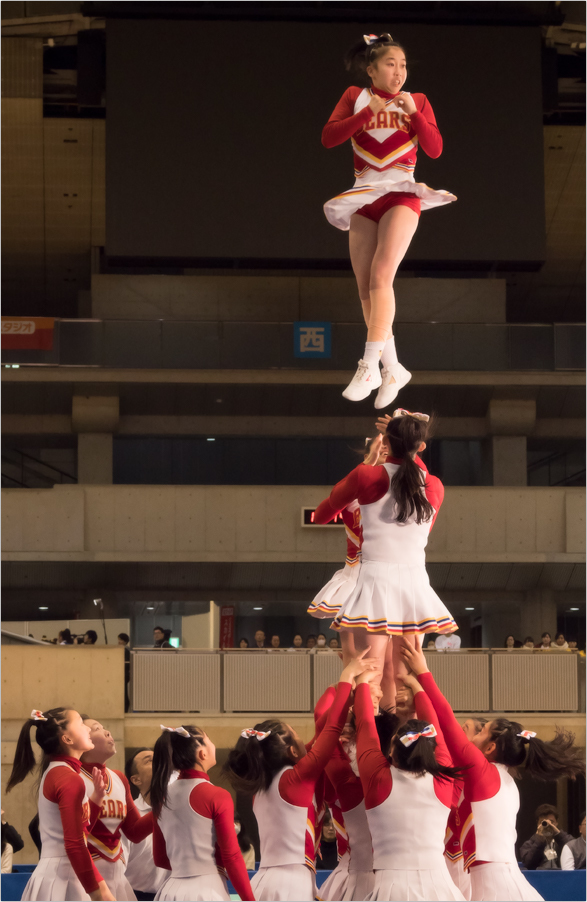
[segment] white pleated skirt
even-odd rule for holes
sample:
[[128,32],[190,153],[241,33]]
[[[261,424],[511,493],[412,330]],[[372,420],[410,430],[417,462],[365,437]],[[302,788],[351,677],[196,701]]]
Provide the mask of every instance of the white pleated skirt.
[[407,633],[451,633],[459,628],[446,607],[430,585],[425,566],[363,560],[355,587],[348,599],[340,608],[331,626],[335,630],[359,627],[371,632],[385,632],[389,635],[401,635]]
[[342,902],[362,902],[368,898],[373,891],[375,882],[375,874],[373,870],[368,871],[349,871],[348,881],[346,886],[345,893],[341,898]]
[[359,560],[353,565],[345,564],[344,568],[336,571],[330,580],[316,595],[306,612],[317,619],[327,619],[337,615],[342,604],[346,603],[355,588],[358,578],[361,564]]
[[21,899],[33,902],[54,902],[87,902],[91,898],[84,890],[67,857],[45,858],[41,857],[38,864],[25,887]]
[[347,851],[339,860],[337,866],[317,891],[317,898],[326,902],[340,902],[343,898],[347,887],[349,874],[348,869],[351,854]]
[[383,902],[464,902],[464,896],[452,881],[446,867],[427,870],[405,870],[401,869],[387,870],[376,870],[373,892],[365,897],[366,902],[375,902],[379,900]]
[[457,200],[456,196],[448,191],[432,189],[424,183],[415,181],[413,174],[400,169],[391,169],[382,172],[372,169],[366,172],[364,176],[356,179],[353,187],[326,202],[324,209],[327,220],[338,229],[345,231],[349,230],[351,216],[361,208],[392,192],[410,193],[420,198],[421,211],[448,204]]
[[447,867],[452,880],[460,890],[467,902],[471,902],[471,878],[469,872],[464,869],[462,857],[457,860],[453,860],[445,856]]
[[136,896],[125,874],[126,864],[120,859],[115,862],[109,862],[102,859],[95,861],[96,866],[101,874],[114,898],[119,902],[136,902]]
[[255,899],[259,902],[314,902],[316,891],[315,876],[312,870],[303,864],[296,865],[284,865],[265,868],[261,867],[251,881],[251,885]]
[[541,902],[543,898],[526,879],[516,863],[487,862],[470,868],[471,884],[471,899],[475,902]]
[[161,902],[230,902],[230,897],[225,883],[219,873],[181,878],[170,876],[163,885],[155,896],[155,900],[161,900]]

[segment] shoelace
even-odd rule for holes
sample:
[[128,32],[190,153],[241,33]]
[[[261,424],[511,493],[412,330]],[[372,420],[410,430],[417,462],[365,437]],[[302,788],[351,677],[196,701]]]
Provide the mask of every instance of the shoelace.
[[368,373],[369,367],[367,363],[362,360],[358,365],[357,372],[355,375],[355,380],[359,381]]

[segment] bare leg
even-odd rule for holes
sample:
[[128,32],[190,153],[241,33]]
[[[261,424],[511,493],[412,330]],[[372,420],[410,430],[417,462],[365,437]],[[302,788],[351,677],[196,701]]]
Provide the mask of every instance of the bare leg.
[[354,636],[353,632],[350,630],[342,629],[340,632],[340,636],[343,659],[343,665],[346,666],[352,658],[356,656],[356,652]]
[[[354,637],[356,652],[360,653],[368,647],[370,647],[369,657],[377,658],[383,675],[387,648],[390,643],[387,633],[369,633],[365,629],[357,627],[352,630]],[[380,704],[384,705],[384,699],[383,697]],[[381,684],[382,692],[384,686]]]
[[386,341],[392,333],[392,327],[395,316],[395,298],[393,288],[393,282],[399,266],[405,255],[418,225],[418,215],[408,206],[396,206],[387,211],[379,221],[377,235],[377,246],[372,260],[369,283],[369,292],[371,307],[367,341]]
[[370,285],[371,265],[376,251],[378,238],[378,225],[365,217],[357,214],[352,214],[349,237],[349,245],[351,262],[357,282],[358,291],[366,324],[368,328],[371,312]]
[[[392,656],[391,654],[393,672],[395,680],[403,675],[407,675],[408,671],[403,658],[400,653],[401,643],[401,637],[394,636],[391,643],[392,649]],[[422,639],[421,634],[411,633],[413,634],[404,634],[404,638],[415,648],[421,648]]]

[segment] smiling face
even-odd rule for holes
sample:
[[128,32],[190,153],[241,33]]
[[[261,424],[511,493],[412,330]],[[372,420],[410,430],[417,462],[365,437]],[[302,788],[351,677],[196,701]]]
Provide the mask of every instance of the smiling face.
[[93,719],[88,719],[83,723],[90,728],[90,738],[93,744],[94,749],[91,755],[83,756],[88,760],[98,763],[104,763],[116,753],[116,749],[115,742],[110,732],[99,722]]
[[401,47],[390,47],[381,54],[374,63],[368,66],[366,71],[372,82],[374,87],[391,94],[395,94],[400,92],[407,78],[407,67],[405,53]]

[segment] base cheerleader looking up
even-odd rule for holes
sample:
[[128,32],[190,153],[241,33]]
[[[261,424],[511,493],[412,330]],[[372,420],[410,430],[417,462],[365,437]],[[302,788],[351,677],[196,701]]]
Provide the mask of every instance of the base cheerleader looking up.
[[[186,725],[175,728],[162,727],[162,734],[155,744],[151,788],[151,804],[156,820],[153,839],[154,864],[170,871],[170,876],[156,895],[156,900],[185,900],[189,902],[230,900],[224,877],[225,870],[242,900],[255,900],[235,832],[233,801],[228,791],[211,783],[207,773],[216,763],[215,746],[205,732],[195,726]],[[179,770],[179,778],[169,785],[173,770]]]
[[373,389],[380,388],[374,406],[379,409],[390,405],[412,376],[398,361],[392,329],[395,313],[394,278],[417,228],[420,211],[457,200],[448,191],[436,191],[413,179],[418,145],[433,159],[441,156],[443,144],[430,103],[423,93],[411,94],[402,90],[407,77],[405,49],[388,34],[365,36],[347,55],[346,68],[369,78],[370,88],[350,87],[344,93],[323,130],[322,143],[328,149],[351,139],[354,154],[355,186],[325,203],[324,209],[328,221],[340,230],[350,230],[350,254],[367,329],[367,343],[355,376],[343,394],[349,400],[358,401],[367,397]]
[[538,780],[553,781],[565,777],[574,778],[586,770],[581,750],[573,745],[574,735],[565,731],[558,731],[551,742],[542,741],[534,732],[525,730],[522,725],[502,717],[487,722],[473,738],[469,739],[456,719],[449,704],[440,691],[428,669],[425,657],[421,651],[405,643],[402,652],[407,665],[416,676],[434,707],[453,762],[464,769],[462,775],[465,800],[471,804],[472,818],[468,830],[462,832],[461,841],[465,862],[470,869],[472,898],[478,902],[511,902],[541,900],[542,898],[521,873],[515,853],[516,819],[520,803],[519,792],[513,775],[521,768]]
[[[22,896],[23,900],[101,900],[115,899],[93,861],[86,842],[86,833],[90,818],[90,806],[85,784],[80,775],[82,754],[93,748],[89,727],[85,725],[80,714],[73,709],[58,707],[46,711],[34,710],[22,728],[18,740],[12,772],[7,785],[7,793],[22,781],[37,767],[30,737],[31,728],[36,728],[36,740],[43,753],[38,798],[39,828],[42,846],[39,862],[25,888]],[[91,798],[97,810],[104,796],[105,786],[100,772],[96,770],[93,774],[93,790]]]

